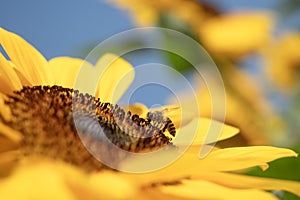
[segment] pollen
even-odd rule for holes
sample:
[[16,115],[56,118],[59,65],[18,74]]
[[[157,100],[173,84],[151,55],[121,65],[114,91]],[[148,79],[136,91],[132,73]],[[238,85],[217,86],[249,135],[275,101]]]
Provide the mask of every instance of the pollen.
[[58,86],[36,86],[32,87],[24,87],[21,91],[16,91],[8,97],[5,103],[10,108],[12,116],[10,120],[5,123],[22,134],[23,138],[20,144],[20,156],[24,156],[39,155],[64,161],[81,167],[89,171],[99,170],[108,168],[93,156],[85,146],[91,147],[100,153],[119,161],[124,156],[111,150],[111,145],[114,145],[123,150],[136,153],[154,151],[166,146],[173,146],[171,142],[176,133],[175,127],[171,120],[160,112],[149,112],[145,118],[142,118],[137,115],[125,110],[119,105],[103,102],[88,94],[83,94],[76,90],[65,88]]

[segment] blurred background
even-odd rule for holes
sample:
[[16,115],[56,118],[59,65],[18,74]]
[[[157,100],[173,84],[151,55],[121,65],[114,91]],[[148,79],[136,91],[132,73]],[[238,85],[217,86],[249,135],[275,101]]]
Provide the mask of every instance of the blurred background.
[[[226,123],[240,128],[241,134],[217,145],[222,147],[229,146],[256,145],[271,145],[291,148],[300,153],[300,80],[299,76],[300,58],[300,0],[266,0],[256,1],[238,0],[155,0],[151,1],[143,0],[89,0],[85,1],[73,0],[57,1],[59,0],[45,1],[30,0],[24,1],[11,0],[1,2],[0,13],[0,26],[20,35],[33,45],[48,59],[59,56],[85,57],[97,44],[115,34],[135,27],[156,26],[177,30],[191,37],[200,43],[209,53],[217,65],[225,83],[227,107]],[[162,63],[172,67],[200,86],[196,91],[201,115],[207,117],[211,116],[211,105],[209,93],[198,78],[194,76],[192,66],[185,60],[171,53],[146,50],[142,52],[135,52],[125,58],[134,66],[152,62]],[[259,169],[250,170],[247,174],[273,177],[300,181],[300,159],[291,159],[285,158],[272,163],[268,171],[262,173]],[[130,103],[141,102],[149,106],[176,103],[167,88],[146,86],[133,95]],[[132,46],[145,42],[142,38],[135,38],[118,44],[113,48]],[[189,95],[184,89],[179,87],[182,101],[189,105]],[[174,81],[174,76],[156,72],[156,76]],[[283,199],[297,199],[294,195],[281,193]],[[175,41],[170,41],[166,38],[165,44]],[[114,51],[108,47],[107,52]]]

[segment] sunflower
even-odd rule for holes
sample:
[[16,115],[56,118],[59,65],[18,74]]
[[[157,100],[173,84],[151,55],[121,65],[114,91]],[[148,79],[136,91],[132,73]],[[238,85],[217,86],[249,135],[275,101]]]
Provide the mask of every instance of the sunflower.
[[271,32],[273,25],[272,19],[270,13],[266,12],[261,12],[246,11],[242,12],[236,12],[215,17],[209,19],[198,28],[199,37],[205,47],[212,53],[217,55],[221,55],[232,58],[237,58],[244,55],[258,50],[265,46],[271,39]]
[[272,15],[266,11],[261,12],[245,10],[231,13],[223,13],[219,12],[217,6],[210,2],[197,1],[193,0],[158,0],[154,1],[132,0],[110,0],[108,1],[123,9],[126,9],[132,17],[133,22],[140,26],[146,26],[161,25],[160,22],[165,27],[164,17],[170,18],[167,25],[178,30],[181,30],[182,26],[186,26],[190,32],[196,35],[198,39],[208,51],[216,56],[227,57],[235,59],[245,55],[246,54],[259,50],[267,44],[271,39],[271,31],[273,27]]
[[166,0],[147,1],[141,0],[109,0],[107,1],[121,8],[129,11],[133,21],[136,24],[140,26],[152,26],[158,24],[162,15],[169,15],[173,19],[182,21],[192,28],[194,29],[200,27],[202,23],[208,18],[217,15],[218,11],[207,3],[201,2],[194,0],[172,0],[174,1]]
[[[122,87],[124,91],[132,80],[133,69],[129,63],[111,54],[104,55],[95,66],[112,59],[116,60],[109,67],[99,81],[100,85],[96,91],[95,96],[81,93],[73,89],[76,74],[84,61],[79,59],[63,57],[47,61],[37,50],[16,34],[0,28],[0,40],[3,48],[8,56],[9,60],[0,53],[0,90],[1,94],[0,103],[0,176],[0,199],[134,199],[152,199],[156,197],[168,199],[249,199],[257,198],[264,199],[278,199],[268,190],[285,190],[300,195],[300,184],[296,182],[239,175],[237,171],[259,166],[264,170],[268,167],[267,162],[280,158],[298,156],[292,150],[267,146],[241,147],[221,149],[215,148],[204,158],[199,159],[195,149],[208,147],[203,141],[208,131],[212,127],[222,126],[221,123],[188,115],[185,119],[181,119],[178,109],[171,106],[165,108],[161,111],[150,111],[141,104],[122,107],[106,102],[113,97],[112,90],[123,75],[130,72]],[[171,146],[165,151],[138,159],[134,157],[124,157],[118,164],[118,170],[106,166],[93,157],[86,149],[74,128],[74,116],[79,116],[78,121],[83,123],[83,129],[77,132],[85,132],[86,139],[91,139],[94,129],[84,119],[95,116],[109,138],[116,145],[128,151],[142,152],[160,148],[164,146]],[[183,155],[174,162],[163,168],[145,173],[129,173],[123,172],[132,168],[148,169],[153,163],[153,159],[157,162],[163,161],[180,151],[180,145],[186,144],[186,139],[198,123],[197,134],[192,144]],[[133,128],[143,126],[154,132],[155,137],[145,141],[134,140],[123,132],[130,131],[132,135],[148,134]],[[106,143],[94,137],[94,141],[88,140],[108,156],[113,157],[123,156],[116,154],[112,155]],[[236,128],[224,125],[218,140],[226,139],[238,133]],[[127,121],[121,121],[120,127],[113,126],[112,123],[122,119],[122,114],[125,109],[131,110],[132,114],[127,110]],[[152,122],[142,116],[147,115],[157,115],[162,118],[163,122],[155,118]],[[114,111],[119,111],[120,115],[113,119],[107,114]],[[177,130],[177,134],[172,142],[167,132],[174,135],[174,126]],[[213,139],[209,141],[205,140],[209,143],[215,143]],[[128,136],[129,144],[125,142]],[[98,97],[102,98],[101,103]]]

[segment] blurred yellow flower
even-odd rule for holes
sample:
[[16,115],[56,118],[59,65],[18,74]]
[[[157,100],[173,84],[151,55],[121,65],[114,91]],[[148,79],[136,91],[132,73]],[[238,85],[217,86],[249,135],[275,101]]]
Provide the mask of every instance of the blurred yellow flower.
[[[247,101],[246,101],[231,91],[227,89],[226,96],[226,117],[225,122],[236,127],[240,128],[240,134],[234,138],[230,139],[226,144],[232,145],[234,144],[238,146],[243,145],[263,145],[277,143],[284,137],[282,130],[284,129],[284,125],[280,118],[273,113],[269,111],[264,113],[265,109],[257,109],[253,108],[253,105],[247,104]],[[211,97],[208,91],[203,89],[198,93],[197,97],[199,101],[199,106],[201,110],[201,117],[211,117]],[[260,104],[262,102],[256,102],[256,105]],[[216,120],[219,118],[216,116]]]
[[110,0],[108,1],[114,3],[118,6],[124,9],[127,9],[133,17],[133,21],[140,26],[150,26],[157,25],[159,18],[161,14],[171,14],[172,16],[184,21],[188,24],[194,29],[200,25],[207,17],[213,16],[217,13],[213,8],[206,5],[195,0],[172,0],[174,1],[166,0],[157,0],[153,1],[137,0]]
[[263,54],[264,55],[267,74],[268,74],[270,79],[282,89],[289,91],[290,89],[295,88],[296,84],[299,79],[300,56],[299,52],[300,40],[300,33],[287,33],[280,38],[274,40],[272,44],[264,49]]
[[[230,92],[227,91],[226,94],[227,98],[226,99],[226,117],[225,122],[229,124],[233,125],[239,128],[241,132],[239,135],[239,140],[237,144],[250,145],[263,145],[268,143],[266,135],[262,134],[264,130],[263,127],[263,123],[256,115],[251,108],[247,107],[244,103],[240,101],[240,99]],[[211,117],[211,98],[209,92],[206,90],[201,90],[198,95],[199,105],[201,112],[201,116],[206,117]]]
[[[127,9],[133,17],[133,21],[140,26],[151,26],[158,25],[160,18],[163,14],[166,14],[180,20],[191,28],[191,31],[198,34],[200,42],[212,53],[235,58],[260,49],[271,40],[271,30],[273,27],[273,22],[271,13],[266,11],[264,12],[243,11],[227,14],[219,14],[216,8],[199,1],[191,0],[158,0],[154,1],[132,0],[110,0],[109,2],[115,3],[119,7]],[[176,25],[180,28],[180,23]]]
[[243,55],[247,53],[252,52],[259,49],[269,42],[271,36],[272,20],[269,13],[244,11],[245,12],[239,12],[221,15],[213,18],[209,19],[199,27],[198,31],[200,40],[207,49],[214,54],[218,54],[225,55],[230,57],[234,57]]
[[[254,80],[247,74],[237,69],[237,67],[228,65],[224,68],[223,75],[225,84],[226,96],[226,112],[225,123],[232,125],[240,129],[240,134],[233,138],[229,139],[227,144],[240,146],[241,145],[264,145],[271,144],[281,137],[279,134],[280,130],[282,124],[278,117],[263,96],[262,92]],[[222,120],[223,113],[221,113],[217,110],[215,110],[215,115],[212,116],[212,109],[219,105],[213,105],[210,92],[205,86],[205,82],[197,81],[200,87],[196,93],[196,97],[198,101],[198,108],[200,111],[200,117],[214,117],[215,120]],[[191,94],[184,93],[180,95],[181,104],[184,104],[186,109],[193,111],[195,108],[191,106]],[[173,99],[170,103],[174,103]],[[269,130],[271,126],[273,130]],[[271,134],[266,134],[271,131]]]
[[[220,138],[208,142],[212,143],[230,137],[237,133],[237,129],[209,119],[203,119],[196,117],[191,117],[181,126],[176,130],[180,133],[174,138],[174,143],[179,149],[181,144],[186,144],[185,138],[193,132],[194,125],[201,124],[197,128],[197,135],[191,148],[172,164],[156,171],[143,174],[133,174],[120,172],[124,169],[138,166],[142,168],[151,165],[154,160],[159,162],[166,159],[178,151],[176,147],[157,155],[149,156],[142,160],[129,157],[119,163],[121,171],[113,170],[105,166],[97,160],[84,149],[76,133],[72,128],[74,122],[70,117],[73,111],[69,109],[70,104],[67,89],[59,86],[49,87],[39,87],[45,85],[61,84],[65,87],[72,87],[74,83],[74,77],[75,72],[83,61],[71,58],[56,58],[55,62],[48,61],[33,47],[20,37],[0,28],[0,43],[11,60],[7,60],[1,53],[1,67],[0,81],[6,84],[8,88],[0,87],[1,96],[0,101],[0,148],[0,174],[5,177],[0,179],[0,199],[7,199],[137,199],[170,198],[219,199],[251,199],[255,198],[268,199],[278,199],[267,191],[281,189],[300,195],[300,183],[291,181],[245,176],[226,172],[235,172],[253,167],[259,166],[265,171],[268,167],[268,162],[285,157],[297,157],[296,153],[288,149],[265,146],[214,149],[205,158],[199,159],[192,147],[206,145],[203,141],[210,126],[223,126]],[[97,90],[95,95],[107,100],[111,100],[113,95],[111,93],[122,75],[129,73],[129,77],[124,83],[130,84],[134,75],[131,65],[119,57],[115,62],[110,65],[104,75],[100,80],[102,90]],[[177,110],[172,107],[165,107],[166,115],[174,116],[171,120],[177,121]],[[97,63],[106,63],[117,56],[110,54],[103,56]],[[142,113],[147,109],[141,105],[135,109]],[[7,166],[16,167],[9,174]],[[56,67],[67,67],[61,70],[52,70]],[[6,147],[8,141],[16,145]],[[81,101],[90,101],[82,95]],[[14,107],[9,106],[13,101],[17,101]],[[123,93],[127,87],[122,87]],[[107,155],[111,153],[107,148]],[[95,146],[100,149],[104,146]],[[28,85],[21,90],[23,85]],[[71,70],[67,73],[62,71]]]

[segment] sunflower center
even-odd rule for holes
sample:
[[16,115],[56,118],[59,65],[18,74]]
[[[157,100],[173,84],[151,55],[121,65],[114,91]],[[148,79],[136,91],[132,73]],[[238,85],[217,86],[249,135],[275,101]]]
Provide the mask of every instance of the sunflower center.
[[86,147],[91,147],[97,153],[114,158],[119,161],[124,156],[111,150],[112,145],[127,151],[134,152],[144,152],[153,151],[167,145],[172,146],[171,142],[171,138],[165,135],[165,131],[169,131],[170,135],[175,136],[175,129],[172,121],[160,112],[149,112],[146,118],[142,118],[137,115],[125,110],[119,106],[103,102],[87,94],[83,94],[78,91],[58,86],[36,86],[32,87],[25,87],[21,90],[8,97],[7,104],[10,108],[13,116],[11,121],[7,122],[11,127],[19,131],[24,136],[22,141],[20,150],[22,155],[41,155],[66,161],[84,168],[89,171],[107,167],[97,160]]

